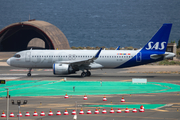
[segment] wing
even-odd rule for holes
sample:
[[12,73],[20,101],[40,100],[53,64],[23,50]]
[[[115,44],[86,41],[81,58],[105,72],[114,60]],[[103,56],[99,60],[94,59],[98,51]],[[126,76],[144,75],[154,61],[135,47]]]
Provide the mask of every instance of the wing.
[[101,52],[102,48],[100,48],[100,50],[94,55],[96,56],[91,57],[93,58],[81,60],[67,61],[61,61],[57,63],[62,64],[70,64],[72,66],[81,66],[88,67],[92,62],[93,64],[94,60],[96,60],[99,56],[99,55]]

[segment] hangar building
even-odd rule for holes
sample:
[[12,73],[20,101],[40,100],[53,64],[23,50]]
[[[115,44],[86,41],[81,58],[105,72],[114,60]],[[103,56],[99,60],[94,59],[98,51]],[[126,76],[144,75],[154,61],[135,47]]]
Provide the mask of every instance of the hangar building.
[[19,51],[29,49],[28,47],[31,47],[43,49],[70,49],[70,47],[67,39],[61,30],[60,30],[55,26],[47,22],[38,20],[31,20],[23,22],[15,23],[14,23],[7,26],[0,31],[0,51]]

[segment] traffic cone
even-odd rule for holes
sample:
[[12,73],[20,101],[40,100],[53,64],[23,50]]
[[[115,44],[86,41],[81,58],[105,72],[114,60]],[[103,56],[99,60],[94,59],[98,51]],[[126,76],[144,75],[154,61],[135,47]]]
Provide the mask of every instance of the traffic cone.
[[21,110],[18,115],[17,113],[17,117],[22,117],[22,115]]
[[33,114],[33,116],[38,116],[38,112],[37,114],[36,109]]
[[103,101],[107,101],[107,99],[104,95],[103,100]]
[[83,99],[86,100],[88,100],[87,96],[85,95],[87,94],[85,94]]
[[144,112],[144,107],[145,106],[141,105],[139,111],[140,112]]
[[44,111],[41,111],[40,116],[45,116],[45,115]]
[[59,111],[57,111],[56,115],[61,115],[61,112]]
[[11,112],[9,117],[14,117],[14,116],[13,112]]
[[28,117],[30,117],[30,113],[28,112],[26,112],[25,116]]
[[2,117],[6,117],[6,113],[5,115],[4,110],[1,116]]
[[121,113],[121,109],[119,108],[117,111],[117,113]]
[[111,108],[110,113],[114,113],[114,111],[112,107]]
[[107,114],[106,109],[103,109],[102,114]]
[[123,96],[121,99],[121,102],[125,102],[125,100]]
[[67,109],[65,109],[64,114],[65,115],[69,115]]
[[52,113],[51,108],[48,115],[49,116],[53,116],[53,111]]
[[83,112],[82,107],[79,113],[80,114],[84,114],[84,110]]
[[94,113],[95,114],[99,114],[99,112],[97,108],[96,109]]
[[90,109],[89,111],[88,109],[87,114],[92,114]]
[[124,112],[127,113],[129,113],[129,109],[127,107]]
[[133,108],[132,112],[134,113],[138,113],[137,112],[136,108]]
[[71,114],[72,115],[76,115],[76,111],[74,109]]
[[143,110],[144,108],[143,104],[142,106],[141,104],[142,108]]
[[64,98],[69,98],[66,92],[66,96],[65,94]]

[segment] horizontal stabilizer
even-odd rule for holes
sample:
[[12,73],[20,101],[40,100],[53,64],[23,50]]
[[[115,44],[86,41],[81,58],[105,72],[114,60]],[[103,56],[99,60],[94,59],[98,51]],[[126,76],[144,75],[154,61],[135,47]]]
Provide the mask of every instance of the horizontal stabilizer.
[[165,52],[165,54],[154,54],[150,55],[150,58],[153,59],[157,59],[161,57],[164,57],[164,59],[167,59],[175,57],[175,54],[170,52]]
[[156,54],[153,54],[149,56],[151,57],[149,58],[153,59],[157,59],[161,57],[163,57],[169,54],[158,54],[160,55]]

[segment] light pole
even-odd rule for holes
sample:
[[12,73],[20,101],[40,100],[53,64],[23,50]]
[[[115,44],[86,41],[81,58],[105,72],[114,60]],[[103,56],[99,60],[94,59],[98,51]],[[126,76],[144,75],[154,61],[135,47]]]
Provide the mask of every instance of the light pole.
[[7,109],[6,113],[7,115],[6,120],[8,120],[8,119],[9,115],[8,117],[9,113],[9,97],[10,99],[9,92],[9,88],[5,88],[7,91]]
[[11,99],[12,105],[18,105],[18,120],[20,120],[20,116],[19,113],[20,109],[20,105],[24,105],[27,104],[27,100],[24,100],[22,104],[21,101],[22,100],[17,100],[17,103],[14,103],[14,100],[12,100]]

